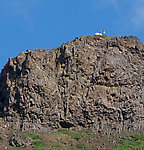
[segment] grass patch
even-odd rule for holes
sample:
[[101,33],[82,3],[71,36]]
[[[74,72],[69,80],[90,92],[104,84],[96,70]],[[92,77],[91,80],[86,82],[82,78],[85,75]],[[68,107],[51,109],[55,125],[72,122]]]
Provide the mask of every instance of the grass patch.
[[67,149],[68,150],[75,150],[76,149],[75,146],[74,146],[72,141],[69,141],[69,145]]
[[113,150],[125,150],[123,149],[130,150],[136,150],[136,149],[144,147],[144,134],[130,133],[128,134],[127,132],[126,137],[122,138],[119,140],[119,144],[115,146],[112,147]]
[[35,140],[39,140],[43,138],[39,135],[33,133],[25,132],[21,132],[22,135],[29,137]]
[[46,144],[43,142],[39,140],[34,140],[36,141],[33,141],[32,145],[33,143],[33,150],[46,150]]
[[103,144],[108,144],[109,143],[109,139],[106,137],[104,137],[102,138]]
[[77,132],[73,132],[68,130],[58,130],[57,133],[61,134],[65,134],[70,136],[74,139],[78,139],[76,140],[83,138],[84,134],[84,132],[85,131],[81,130]]
[[92,134],[93,132],[93,130],[91,129],[87,129],[86,132],[88,134]]
[[76,147],[81,150],[92,150],[92,148],[88,145],[84,143],[80,142],[82,143],[78,143]]
[[66,149],[69,150],[75,150],[75,147],[74,146],[70,146]]
[[47,149],[50,150],[62,150],[62,147],[58,144],[57,144],[51,148]]
[[20,147],[11,147],[12,150],[24,150],[24,148]]
[[87,129],[85,132],[87,136],[87,137],[92,138],[94,137],[94,133],[92,129]]
[[32,142],[33,146],[33,148],[31,149],[36,150],[46,150],[46,144],[40,140],[42,140],[42,137],[39,135],[32,133],[26,132],[22,132],[22,135],[32,138],[34,141]]

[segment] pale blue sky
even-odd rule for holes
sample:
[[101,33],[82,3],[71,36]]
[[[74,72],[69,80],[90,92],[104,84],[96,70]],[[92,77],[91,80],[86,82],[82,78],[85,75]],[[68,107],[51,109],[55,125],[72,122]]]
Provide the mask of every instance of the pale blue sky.
[[144,43],[144,32],[143,28],[144,24],[144,0],[0,0],[0,49],[1,53],[0,58],[0,70],[5,65],[9,57],[14,57],[22,51],[26,51],[27,49],[44,48],[52,48],[60,46],[61,44],[71,40],[78,36],[87,35],[94,35],[95,32],[99,32],[103,29],[105,30],[107,35],[114,36],[119,36],[132,35],[137,36]]

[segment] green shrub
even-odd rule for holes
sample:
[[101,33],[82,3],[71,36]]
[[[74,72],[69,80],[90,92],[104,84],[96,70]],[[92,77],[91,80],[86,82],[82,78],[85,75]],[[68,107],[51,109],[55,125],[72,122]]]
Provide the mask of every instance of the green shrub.
[[43,138],[39,135],[32,133],[26,132],[22,132],[22,135],[29,137],[35,140],[41,139]]

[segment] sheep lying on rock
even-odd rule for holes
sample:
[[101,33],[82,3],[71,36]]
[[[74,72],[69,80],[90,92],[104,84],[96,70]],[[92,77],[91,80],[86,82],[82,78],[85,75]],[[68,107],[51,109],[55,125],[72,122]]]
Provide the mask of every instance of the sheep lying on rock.
[[102,33],[95,33],[96,36],[100,35],[101,37],[102,35]]
[[100,31],[103,33],[95,33],[96,36],[100,35],[98,36],[103,36],[104,33],[105,35],[105,31],[104,30]]

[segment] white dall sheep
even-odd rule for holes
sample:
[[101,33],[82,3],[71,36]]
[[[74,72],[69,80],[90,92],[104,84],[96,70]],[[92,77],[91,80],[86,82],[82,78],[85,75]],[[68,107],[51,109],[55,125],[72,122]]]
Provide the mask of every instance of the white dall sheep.
[[96,36],[100,35],[101,37],[102,35],[102,33],[95,33]]
[[103,36],[104,33],[105,35],[105,31],[104,30],[100,31],[103,33],[95,33],[96,36]]

